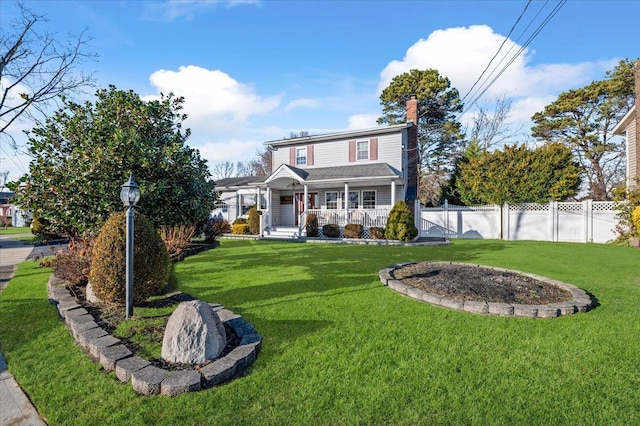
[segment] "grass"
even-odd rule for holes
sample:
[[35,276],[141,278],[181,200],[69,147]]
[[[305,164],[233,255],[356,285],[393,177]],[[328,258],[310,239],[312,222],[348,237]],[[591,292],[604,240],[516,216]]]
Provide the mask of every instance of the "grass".
[[[218,302],[243,315],[263,336],[263,349],[248,375],[216,388],[174,397],[140,397],[84,355],[45,298],[49,271],[24,262],[9,285],[0,295],[0,347],[12,372],[50,424],[234,424],[328,424],[335,425],[368,424],[636,424],[640,422],[640,370],[637,363],[640,350],[640,250],[625,247],[589,244],[494,241],[455,241],[451,246],[425,247],[352,246],[224,240],[219,248],[191,257],[176,265],[178,289],[210,302]],[[408,299],[381,285],[376,275],[379,269],[397,261],[447,260],[499,266],[538,274],[579,286],[596,296],[601,306],[589,313],[544,320],[482,316],[447,310]]]
[[31,228],[29,227],[8,227],[6,228],[0,227],[0,235],[5,235],[22,234],[27,233],[31,234]]

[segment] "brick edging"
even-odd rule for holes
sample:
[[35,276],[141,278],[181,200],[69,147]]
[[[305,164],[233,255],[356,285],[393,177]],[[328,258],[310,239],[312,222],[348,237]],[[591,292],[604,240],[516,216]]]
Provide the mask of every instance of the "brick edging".
[[242,374],[256,359],[261,348],[262,338],[251,324],[238,315],[218,304],[210,304],[223,323],[233,329],[241,340],[240,344],[226,355],[197,370],[171,371],[152,366],[150,362],[135,355],[123,345],[121,340],[110,335],[96,323],[92,315],[78,303],[76,299],[65,286],[65,281],[51,274],[47,287],[48,296],[78,344],[87,350],[95,361],[100,363],[106,372],[115,371],[116,377],[125,383],[130,381],[135,392],[142,395],[153,395],[160,394],[175,396],[185,392],[196,391],[216,386]]
[[568,315],[588,311],[594,307],[594,302],[585,291],[575,286],[533,274],[501,268],[472,264],[452,262],[436,262],[425,262],[427,263],[480,267],[496,271],[514,273],[541,281],[561,288],[571,293],[574,298],[570,301],[553,303],[544,305],[528,305],[512,303],[503,303],[479,301],[465,301],[428,292],[407,285],[396,279],[393,272],[399,267],[417,263],[410,262],[391,265],[379,271],[379,278],[382,283],[395,291],[417,300],[441,307],[473,313],[506,316],[513,316],[535,318],[550,318]]

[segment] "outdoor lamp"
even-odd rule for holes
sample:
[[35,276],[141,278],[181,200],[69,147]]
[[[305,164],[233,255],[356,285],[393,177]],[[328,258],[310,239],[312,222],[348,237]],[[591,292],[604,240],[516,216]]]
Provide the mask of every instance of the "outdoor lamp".
[[133,180],[132,174],[130,175],[129,180],[121,186],[120,198],[127,209],[126,220],[126,288],[125,303],[126,307],[125,318],[128,319],[133,315],[133,282],[134,270],[133,272],[134,258],[133,246],[134,240],[134,207],[140,198],[139,186]]
[[130,175],[129,180],[122,185],[121,188],[120,197],[125,207],[129,208],[136,205],[140,198],[140,192],[139,187],[133,180],[132,175]]

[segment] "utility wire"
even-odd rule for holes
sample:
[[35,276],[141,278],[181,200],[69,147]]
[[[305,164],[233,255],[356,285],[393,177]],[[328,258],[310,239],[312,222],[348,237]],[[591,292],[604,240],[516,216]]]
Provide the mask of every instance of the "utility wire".
[[471,103],[463,112],[463,113],[469,110],[508,68],[515,60],[528,46],[542,30],[548,23],[558,12],[567,1],[568,0],[563,0],[558,3],[545,19],[538,27],[535,31],[527,40],[510,60],[482,91],[475,97]]
[[467,97],[473,90],[480,80],[481,80],[485,73],[491,65],[493,61],[498,55],[505,44],[524,15],[530,5],[532,0],[529,0],[520,14],[516,21],[511,28],[509,32],[502,42],[498,49],[480,75],[467,92],[462,98],[461,102],[465,102],[464,101]]

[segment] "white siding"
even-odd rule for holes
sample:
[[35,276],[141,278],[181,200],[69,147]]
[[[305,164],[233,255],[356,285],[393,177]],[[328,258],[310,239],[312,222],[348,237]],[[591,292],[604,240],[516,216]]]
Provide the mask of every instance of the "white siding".
[[[359,141],[372,139],[367,137],[341,139],[333,141],[325,141],[313,143],[314,149],[314,165],[297,166],[303,168],[340,166],[371,163],[387,163],[398,170],[402,170],[402,131],[394,134],[381,135],[375,136],[378,140],[378,156],[377,160],[362,160],[354,162],[349,162],[349,140],[355,140]],[[277,169],[281,164],[290,164],[290,146],[282,146],[273,152],[273,170]],[[308,143],[302,143],[295,146],[306,146],[311,145]]]
[[[637,125],[636,127],[637,120],[632,120],[628,127],[626,128],[627,150],[627,185],[632,187],[635,183],[635,178],[639,176],[640,168],[640,141],[638,138]],[[637,109],[635,114],[638,114]]]

